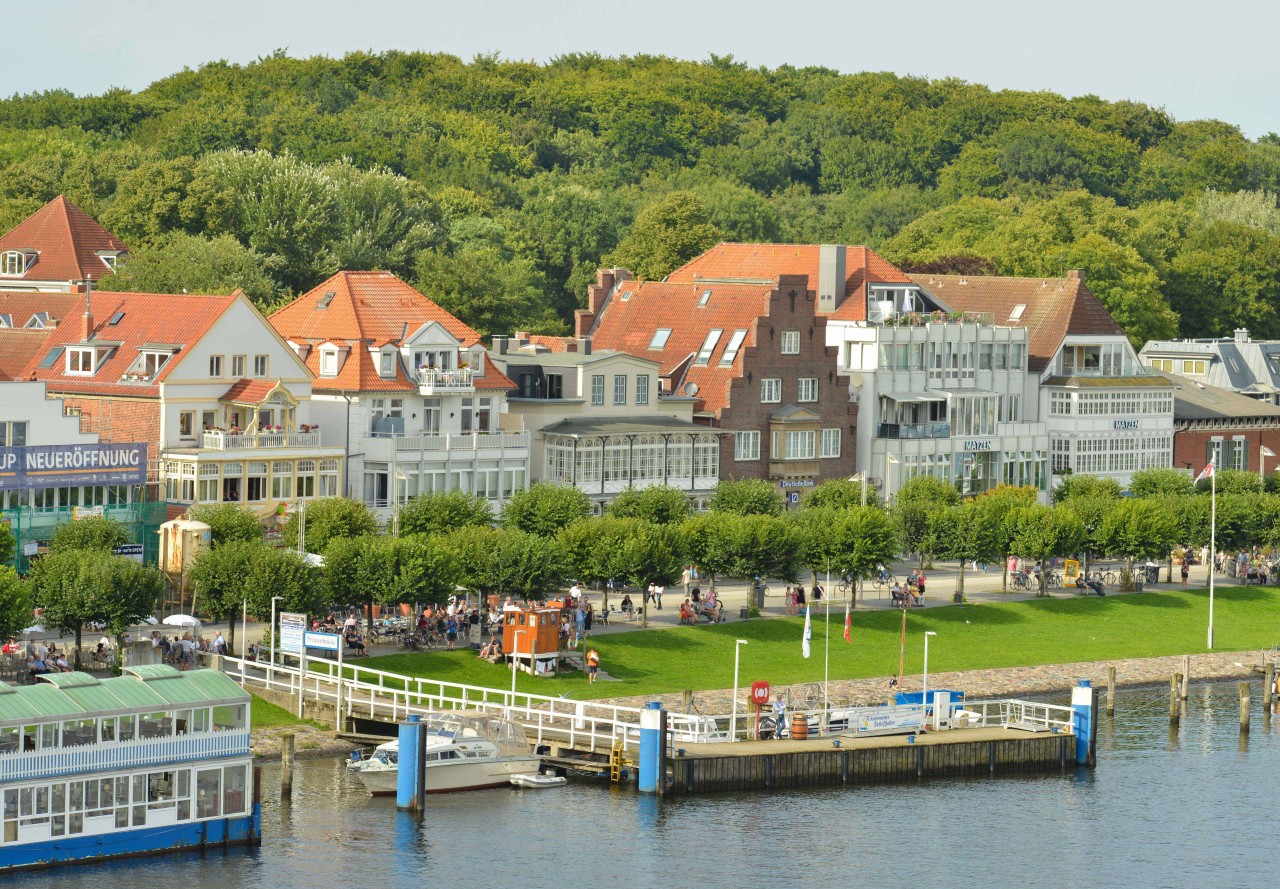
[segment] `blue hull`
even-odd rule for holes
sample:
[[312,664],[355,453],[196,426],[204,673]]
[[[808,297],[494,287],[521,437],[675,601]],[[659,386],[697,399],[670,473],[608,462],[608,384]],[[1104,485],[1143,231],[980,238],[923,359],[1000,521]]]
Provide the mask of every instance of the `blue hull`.
[[18,870],[36,869],[74,863],[159,854],[217,846],[254,844],[260,841],[260,806],[255,805],[252,815],[151,828],[141,828],[91,836],[78,835],[18,846],[6,846],[0,853],[0,874]]

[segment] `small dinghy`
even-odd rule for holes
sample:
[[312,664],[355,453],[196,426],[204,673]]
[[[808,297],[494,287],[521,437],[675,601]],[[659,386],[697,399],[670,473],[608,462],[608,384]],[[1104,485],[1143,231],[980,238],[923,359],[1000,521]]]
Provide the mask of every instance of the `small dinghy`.
[[521,774],[511,776],[509,780],[513,786],[527,788],[546,788],[566,785],[567,781],[566,777],[550,774],[538,773],[536,774]]

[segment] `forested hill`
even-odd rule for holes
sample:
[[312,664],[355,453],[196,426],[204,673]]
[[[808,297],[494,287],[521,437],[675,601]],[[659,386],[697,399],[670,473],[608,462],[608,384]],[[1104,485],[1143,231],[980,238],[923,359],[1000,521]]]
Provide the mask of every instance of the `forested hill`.
[[118,89],[90,98],[55,92],[0,101],[0,226],[6,229],[61,192],[136,248],[128,269],[104,287],[221,292],[240,285],[265,306],[308,288],[338,268],[382,268],[397,272],[484,332],[562,329],[602,259],[654,278],[717,240],[866,243],[907,268],[1039,276],[1077,267],[1133,337],[1224,334],[1241,325],[1261,336],[1280,337],[1280,137],[1249,141],[1235,127],[1214,121],[1180,122],[1145,104],[988,89],[979,85],[807,68],[754,69],[723,57],[700,63],[650,57],[566,56],[544,65],[479,58],[469,64],[445,55],[388,53],[295,61],[280,54],[246,66],[215,63],[169,77],[136,94]]

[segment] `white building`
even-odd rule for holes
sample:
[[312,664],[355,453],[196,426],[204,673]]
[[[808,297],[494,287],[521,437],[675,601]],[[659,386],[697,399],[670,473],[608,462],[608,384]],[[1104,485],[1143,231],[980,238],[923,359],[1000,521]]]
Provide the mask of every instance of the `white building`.
[[523,337],[495,337],[490,357],[518,387],[509,399],[510,411],[532,435],[531,479],[576,486],[590,498],[597,514],[621,491],[663,485],[684,490],[695,510],[706,510],[712,490],[720,479],[720,431],[694,422],[695,397],[661,395],[660,362],[618,351],[592,349],[590,338]]
[[1138,469],[1171,467],[1173,443],[1173,389],[1169,381],[1150,368],[1143,367],[1123,331],[1087,287],[1080,273],[1072,271],[1063,279],[1011,278],[917,275],[911,279],[936,299],[964,312],[987,312],[1000,324],[1016,325],[1027,330],[1028,367],[1039,379],[1039,414],[1047,429],[1053,476],[1080,473],[1113,478],[1126,488]]
[[1172,340],[1152,340],[1143,345],[1139,356],[1144,365],[1166,373],[1172,373],[1205,385],[1216,387],[1280,406],[1280,341],[1254,341],[1246,328],[1236,330],[1231,338],[1219,338]]
[[508,413],[507,395],[514,383],[490,363],[476,332],[395,276],[385,272],[341,272],[271,315],[270,321],[315,375],[313,409],[325,444],[345,449],[348,454],[347,495],[362,500],[386,520],[400,504],[421,493],[461,490],[489,499],[497,512],[514,491],[528,487],[530,436]]

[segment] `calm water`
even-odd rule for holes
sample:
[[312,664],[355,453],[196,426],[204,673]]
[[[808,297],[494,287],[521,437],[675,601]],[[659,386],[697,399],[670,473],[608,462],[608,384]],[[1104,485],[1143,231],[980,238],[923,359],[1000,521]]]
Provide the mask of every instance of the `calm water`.
[[1172,736],[1167,723],[1167,691],[1121,693],[1113,725],[1102,719],[1097,771],[994,779],[938,780],[866,787],[655,800],[582,781],[559,790],[496,790],[430,798],[429,815],[421,822],[395,811],[394,800],[370,799],[339,761],[300,762],[291,807],[275,799],[279,768],[264,768],[264,842],[259,850],[169,857],[51,871],[4,880],[15,889],[100,889],[104,886],[215,886],[219,889],[329,889],[423,885],[575,889],[607,880],[609,888],[790,885],[801,878],[806,886],[920,887],[1053,886],[1251,888],[1274,883],[1280,863],[1275,817],[1280,761],[1280,717],[1265,726],[1257,709],[1247,743],[1238,737],[1236,684],[1193,687],[1182,729]]

